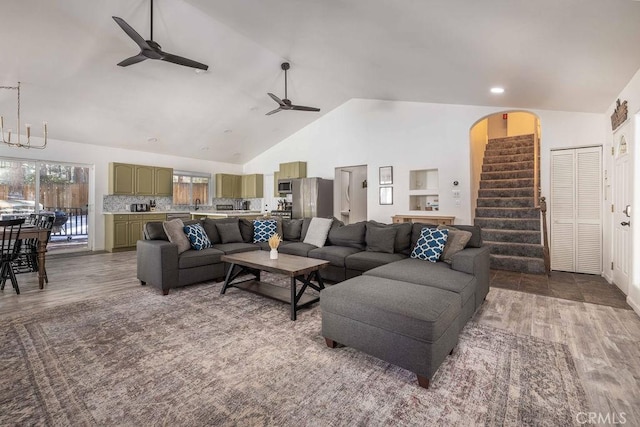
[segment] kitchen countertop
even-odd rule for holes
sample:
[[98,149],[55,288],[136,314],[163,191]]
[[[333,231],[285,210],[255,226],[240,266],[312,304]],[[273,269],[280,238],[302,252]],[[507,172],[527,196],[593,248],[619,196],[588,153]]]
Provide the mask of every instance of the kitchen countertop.
[[189,212],[191,215],[204,216],[230,217],[231,216],[235,217],[246,216],[252,216],[261,215],[261,211],[243,210],[222,210],[218,211],[214,210],[212,211],[193,211]]

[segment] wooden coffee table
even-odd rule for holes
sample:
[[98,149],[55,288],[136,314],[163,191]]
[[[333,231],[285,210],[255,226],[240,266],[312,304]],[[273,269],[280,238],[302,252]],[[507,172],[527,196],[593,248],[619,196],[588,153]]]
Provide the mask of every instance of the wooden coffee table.
[[[226,276],[225,281],[220,293],[224,295],[229,286],[245,290],[284,302],[290,303],[290,318],[295,322],[297,310],[319,301],[319,296],[304,294],[307,286],[319,292],[325,288],[319,270],[329,265],[328,261],[285,254],[279,254],[278,259],[270,259],[269,251],[258,250],[221,256],[221,260],[231,264]],[[273,273],[286,275],[290,277],[290,289],[263,282],[260,279],[261,270]],[[233,282],[241,273],[251,273],[254,278]],[[296,293],[296,282],[302,283],[302,288]],[[311,282],[314,278],[318,285]]]

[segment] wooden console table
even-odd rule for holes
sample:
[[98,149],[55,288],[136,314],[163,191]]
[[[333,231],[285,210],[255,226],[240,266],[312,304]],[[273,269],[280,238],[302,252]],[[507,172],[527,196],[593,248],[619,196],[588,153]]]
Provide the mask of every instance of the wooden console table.
[[422,215],[396,215],[392,217],[393,223],[415,222],[422,223],[429,223],[441,225],[453,225],[455,217],[453,216],[444,216]]

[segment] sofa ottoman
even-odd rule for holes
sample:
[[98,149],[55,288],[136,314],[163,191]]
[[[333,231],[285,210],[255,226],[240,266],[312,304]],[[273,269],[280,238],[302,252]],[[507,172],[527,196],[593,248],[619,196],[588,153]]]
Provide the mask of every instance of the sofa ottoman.
[[461,325],[461,313],[460,296],[456,293],[432,287],[372,276],[359,276],[321,290],[322,333],[329,347],[335,348],[338,343],[351,347],[416,373],[420,386],[427,388],[430,380],[440,365],[457,344]]
[[477,308],[476,301],[477,278],[471,274],[453,270],[449,264],[442,262],[433,263],[419,259],[407,258],[399,261],[386,264],[363,273],[364,276],[373,276],[397,280],[449,291],[459,295],[459,302],[462,313],[461,322],[465,323],[472,318]]

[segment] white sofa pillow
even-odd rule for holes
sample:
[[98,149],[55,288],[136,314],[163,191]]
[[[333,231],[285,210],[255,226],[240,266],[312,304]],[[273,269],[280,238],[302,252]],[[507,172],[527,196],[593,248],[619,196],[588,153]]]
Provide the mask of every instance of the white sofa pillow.
[[320,247],[324,246],[330,229],[333,221],[333,219],[321,218],[315,217],[311,219],[303,244],[304,243],[311,244]]

